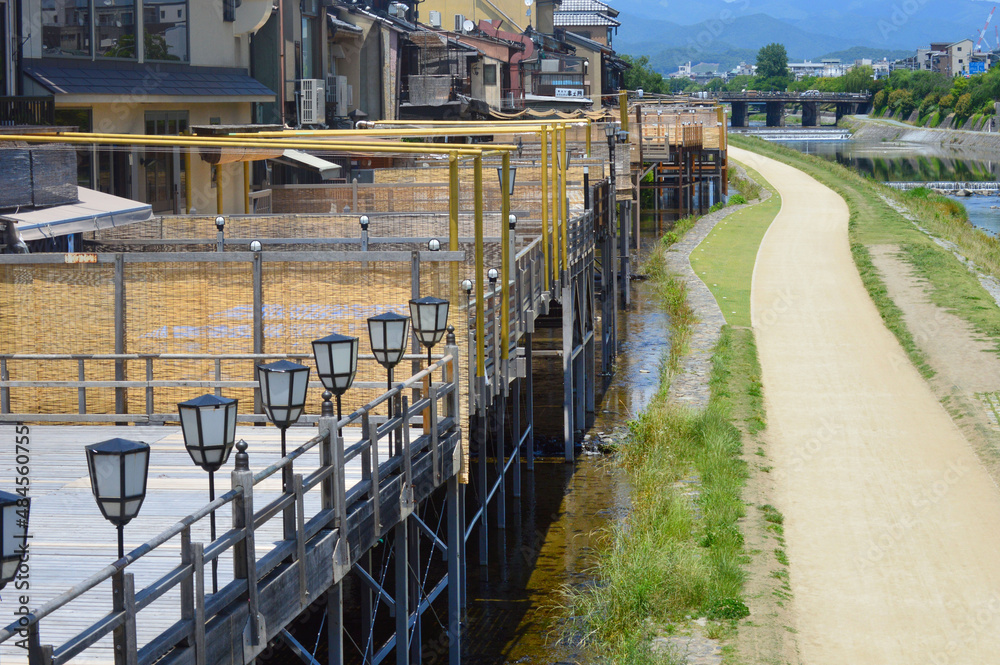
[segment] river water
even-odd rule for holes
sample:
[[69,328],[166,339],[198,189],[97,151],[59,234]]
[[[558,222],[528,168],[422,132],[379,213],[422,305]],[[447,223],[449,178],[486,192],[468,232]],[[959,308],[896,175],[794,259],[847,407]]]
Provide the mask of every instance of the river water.
[[[556,458],[537,458],[533,474],[522,474],[522,502],[508,500],[506,531],[492,529],[490,563],[485,569],[476,565],[475,537],[469,540],[468,569],[469,612],[464,648],[466,662],[488,665],[517,664],[590,663],[586,650],[558,640],[564,587],[591,584],[595,552],[604,529],[627,513],[630,501],[628,483],[610,455],[582,455],[571,466]],[[598,407],[592,434],[624,433],[629,418],[643,409],[658,389],[660,359],[669,351],[669,320],[647,282],[633,282],[633,302],[630,310],[620,312],[619,325],[621,345],[613,377]],[[645,219],[642,226],[643,254],[655,239],[656,229],[652,219]]]
[[[994,156],[971,153],[960,153],[916,144],[898,143],[871,143],[849,140],[845,141],[788,141],[779,143],[808,154],[813,154],[839,163],[879,182],[992,181],[1000,180],[1000,160]],[[963,203],[968,211],[970,224],[994,234],[1000,234],[1000,197],[975,195],[970,197],[952,197]]]

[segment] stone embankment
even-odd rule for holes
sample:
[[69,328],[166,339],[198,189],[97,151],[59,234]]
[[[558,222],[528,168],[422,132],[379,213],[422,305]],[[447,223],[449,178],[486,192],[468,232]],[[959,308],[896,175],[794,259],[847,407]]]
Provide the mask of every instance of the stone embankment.
[[936,129],[911,126],[895,121],[888,121],[856,116],[841,119],[842,125],[851,130],[853,140],[872,143],[885,142],[904,142],[924,145],[931,148],[952,149],[965,152],[971,151],[980,152],[1000,150],[1000,133],[947,129]]

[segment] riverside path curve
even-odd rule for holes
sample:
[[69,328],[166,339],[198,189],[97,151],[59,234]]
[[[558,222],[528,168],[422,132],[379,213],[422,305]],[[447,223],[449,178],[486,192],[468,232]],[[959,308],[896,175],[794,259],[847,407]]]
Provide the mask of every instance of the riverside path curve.
[[760,172],[779,192],[784,203],[758,250],[750,305],[762,370],[775,501],[785,517],[784,528],[793,594],[792,614],[802,663],[809,665],[838,664],[997,663],[1000,654],[1000,493],[957,426],[882,322],[857,273],[848,244],[848,205],[835,192],[794,168],[743,150],[732,149],[732,156]]

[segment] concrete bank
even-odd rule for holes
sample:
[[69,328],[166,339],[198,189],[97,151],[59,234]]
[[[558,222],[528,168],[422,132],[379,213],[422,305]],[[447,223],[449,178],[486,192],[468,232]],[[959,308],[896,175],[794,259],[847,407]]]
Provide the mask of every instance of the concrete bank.
[[1000,150],[1000,133],[992,133],[962,130],[924,128],[906,125],[897,121],[874,119],[862,116],[843,117],[841,124],[852,131],[854,140],[873,143],[884,142],[904,142],[924,145],[931,148],[960,151],[993,151]]

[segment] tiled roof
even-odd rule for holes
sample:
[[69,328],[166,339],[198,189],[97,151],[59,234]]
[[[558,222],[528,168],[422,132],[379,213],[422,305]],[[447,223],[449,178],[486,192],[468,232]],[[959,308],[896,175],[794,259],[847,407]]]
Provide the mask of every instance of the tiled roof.
[[562,11],[554,13],[554,25],[558,27],[593,26],[603,26],[618,27],[622,24],[614,19],[599,12],[587,11]]
[[556,13],[563,11],[595,11],[617,15],[618,12],[607,4],[598,0],[563,0]]
[[206,67],[170,64],[147,64],[110,62],[26,60],[24,66],[25,73],[55,94],[125,95],[132,96],[177,96],[274,97],[275,93],[241,69]]

